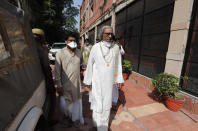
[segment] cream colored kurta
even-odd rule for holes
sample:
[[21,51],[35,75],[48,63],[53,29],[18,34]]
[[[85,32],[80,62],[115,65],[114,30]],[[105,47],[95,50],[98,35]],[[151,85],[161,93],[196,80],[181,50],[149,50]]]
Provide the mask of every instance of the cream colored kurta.
[[55,70],[55,80],[58,87],[63,87],[64,89],[64,96],[67,103],[70,104],[76,102],[80,97],[81,99],[81,88],[80,69],[80,65],[82,60],[82,56],[80,50],[78,49],[75,50],[75,53],[73,53],[66,47],[56,53]]
[[85,45],[82,47],[82,49],[83,61],[86,66],[88,64],[88,60],[89,56],[92,46],[93,45],[87,45],[89,46]]
[[[112,105],[112,98],[113,84],[116,83],[123,83],[122,71],[121,60],[121,56],[119,51],[119,47],[117,45],[113,45],[110,49],[104,42],[99,42],[93,46],[89,56],[89,59],[86,71],[85,73],[84,82],[87,85],[92,85],[92,88],[90,93],[90,97],[89,99],[91,103],[91,109],[97,112],[102,112],[106,110],[110,110],[110,109]],[[100,47],[101,44],[104,56],[106,57],[103,57]],[[107,66],[108,61],[109,62],[109,66]]]

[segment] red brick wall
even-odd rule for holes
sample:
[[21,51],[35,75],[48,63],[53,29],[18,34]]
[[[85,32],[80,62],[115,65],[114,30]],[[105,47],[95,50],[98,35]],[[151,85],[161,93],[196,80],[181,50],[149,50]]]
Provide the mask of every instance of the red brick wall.
[[[82,17],[87,6],[88,3],[89,5],[88,0],[84,0],[82,3],[80,11],[81,24],[80,29],[80,33],[82,34],[85,30],[91,26],[103,15],[112,8],[112,6],[113,0],[106,0],[106,3],[103,8],[102,13],[100,9],[101,5],[105,4],[104,3],[104,0],[94,0],[94,4],[93,15],[91,18],[90,14],[91,10],[89,7],[89,15],[88,22],[84,23],[83,21],[83,17]],[[84,25],[84,29],[83,27]]]
[[[106,0],[106,4],[105,5],[102,12],[101,13],[100,7],[104,2],[105,0],[93,0],[94,2],[94,9],[93,14],[95,14],[91,17],[89,16],[91,15],[89,15],[88,22],[83,22],[83,15],[86,8],[89,3],[90,0],[83,0],[80,11],[80,19],[81,23],[80,28],[80,34],[81,34],[88,28],[94,24],[98,19],[112,8],[113,0]],[[116,4],[118,4],[123,1],[125,0],[116,0]],[[91,11],[89,7],[89,14],[90,14]]]
[[82,30],[82,29],[85,24],[83,21],[83,16],[85,11],[86,5],[87,5],[89,0],[83,0],[80,10],[80,24],[81,22],[80,26],[80,30]]
[[87,25],[87,27],[92,26],[90,25],[94,24],[95,21],[101,16],[100,13],[100,5],[102,2],[101,1],[103,0],[99,1],[101,0],[96,0],[94,4],[93,15],[93,16],[89,18],[89,25]]

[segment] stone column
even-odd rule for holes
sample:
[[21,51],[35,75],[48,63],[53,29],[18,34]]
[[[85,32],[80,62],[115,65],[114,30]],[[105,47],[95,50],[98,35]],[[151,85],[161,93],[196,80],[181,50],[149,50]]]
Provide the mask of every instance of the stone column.
[[21,1],[19,0],[17,0],[18,8],[22,9],[21,8]]
[[95,32],[94,43],[96,43],[96,39],[98,38],[97,33],[97,26],[95,26]]
[[171,27],[170,37],[168,50],[166,58],[165,72],[170,73],[179,77],[180,77],[183,65],[184,58],[187,41],[189,29],[190,21],[192,10],[194,0],[177,0],[175,1],[173,17]]
[[113,28],[113,32],[115,35],[115,27],[116,15],[115,10],[116,4],[116,0],[113,0],[113,7],[111,21],[111,25]]
[[85,39],[85,35],[83,35],[82,38],[82,47],[84,45]]
[[115,35],[115,19],[116,15],[115,17],[115,11],[113,10],[112,15],[111,19],[112,17],[111,21],[111,25],[113,28],[113,32]]

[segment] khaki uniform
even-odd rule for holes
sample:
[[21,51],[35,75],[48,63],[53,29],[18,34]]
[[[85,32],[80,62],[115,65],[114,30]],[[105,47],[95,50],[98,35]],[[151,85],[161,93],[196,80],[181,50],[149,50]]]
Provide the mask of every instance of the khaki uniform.
[[89,45],[87,46],[85,45],[83,46],[81,51],[82,51],[83,58],[83,62],[86,66],[88,64],[88,60],[89,56],[92,46],[93,45]]
[[45,76],[46,84],[47,92],[50,93],[55,93],[56,89],[55,91],[54,85],[54,82],[53,82],[51,69],[49,65],[48,52],[49,51],[45,48],[39,45],[37,49],[38,51],[40,61],[43,72]]

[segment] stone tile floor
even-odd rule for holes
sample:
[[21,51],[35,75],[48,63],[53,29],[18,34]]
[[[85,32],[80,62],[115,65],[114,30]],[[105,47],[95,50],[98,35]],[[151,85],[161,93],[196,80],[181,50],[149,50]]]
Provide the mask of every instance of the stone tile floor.
[[[165,107],[163,103],[160,103],[152,99],[149,95],[151,92],[141,87],[134,82],[130,79],[125,82],[123,89],[123,93],[125,97],[125,104],[124,106],[120,105],[117,111],[113,111],[111,112],[110,123],[109,123],[111,131],[198,131],[198,124],[196,120],[193,120],[182,112],[183,111],[174,112],[170,111]],[[89,93],[84,90],[83,91],[83,113],[85,121],[88,125],[81,125],[81,127],[77,129],[78,128],[71,127],[73,128],[61,128],[58,124],[54,126],[54,130],[57,131],[94,131],[92,127],[92,113],[90,109],[89,108],[90,104],[88,102],[88,94]],[[57,110],[56,118],[60,115]]]

